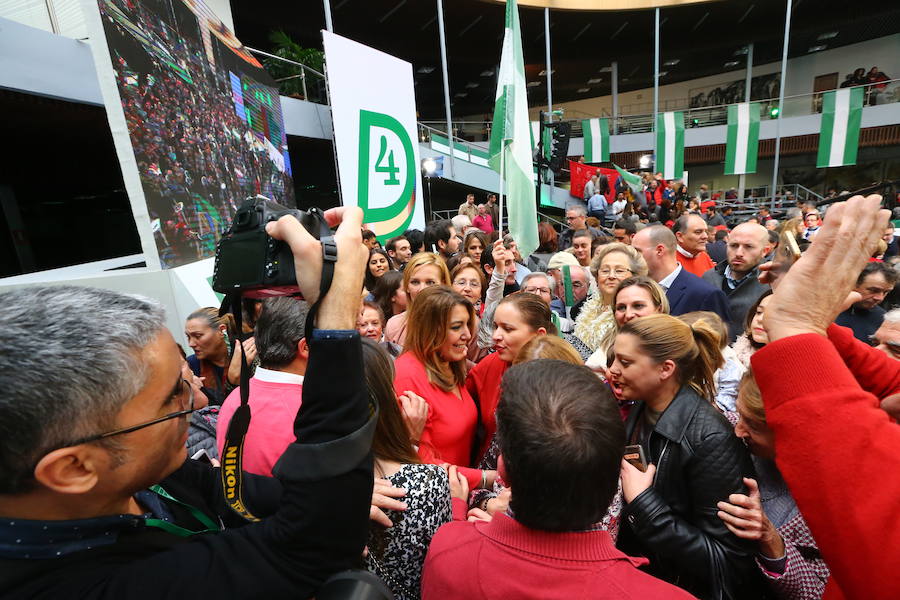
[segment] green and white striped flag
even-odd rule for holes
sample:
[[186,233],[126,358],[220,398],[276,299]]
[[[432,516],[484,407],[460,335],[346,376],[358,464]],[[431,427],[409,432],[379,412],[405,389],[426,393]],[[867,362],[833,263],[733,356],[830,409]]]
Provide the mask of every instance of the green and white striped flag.
[[657,115],[656,132],[656,171],[663,173],[664,179],[671,180],[683,177],[684,167],[684,117],[683,112],[676,112],[666,112]]
[[489,150],[489,166],[500,174],[505,190],[510,234],[514,237],[523,256],[531,254],[538,246],[537,221],[533,167],[525,74],[517,4],[515,0],[508,0],[506,6],[504,35]]
[[823,109],[817,163],[818,168],[843,166],[856,164],[864,91],[861,86],[828,92],[823,95]]
[[593,119],[582,120],[582,125],[584,141],[584,155],[586,163],[606,162],[609,161],[609,132],[608,119],[593,118]]
[[637,197],[641,193],[643,186],[642,180],[640,176],[629,172],[625,170],[613,163],[614,167],[619,174],[619,176],[628,186],[631,191],[633,196]]
[[759,138],[760,103],[742,103],[728,106],[728,122],[725,168],[725,174],[732,175],[755,173],[757,165]]

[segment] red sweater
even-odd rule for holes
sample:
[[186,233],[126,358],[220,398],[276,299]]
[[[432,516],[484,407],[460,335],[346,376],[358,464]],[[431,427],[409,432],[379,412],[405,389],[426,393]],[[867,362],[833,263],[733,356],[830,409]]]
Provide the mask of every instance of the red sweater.
[[464,474],[473,489],[481,483],[481,470],[468,468],[477,420],[477,413],[474,402],[464,386],[458,386],[459,398],[452,392],[445,391],[430,382],[423,364],[411,352],[404,352],[395,362],[396,373],[394,383],[395,390],[399,395],[406,391],[411,391],[426,399],[429,409],[426,424],[420,440],[418,453],[423,462],[434,464],[449,463],[461,467],[460,472]]
[[496,420],[495,413],[500,397],[500,384],[504,373],[512,365],[508,362],[501,359],[498,353],[489,355],[476,365],[468,374],[466,381],[466,388],[472,397],[479,402],[481,416],[485,431],[485,438],[479,450],[479,458],[487,450],[496,431]]
[[678,251],[677,250],[675,255],[676,259],[683,267],[687,271],[701,277],[707,271],[714,268],[716,266],[706,251],[702,251],[690,258]]
[[[797,335],[770,343],[753,355],[751,361],[765,404],[767,421],[775,434],[777,464],[833,575],[826,590],[825,598],[900,598],[900,483],[895,475],[900,471],[900,430],[879,407],[877,397],[863,390],[844,362],[852,363],[858,377],[865,376],[869,390],[890,391],[900,380],[900,363],[874,349],[864,352],[862,343],[847,344],[846,333],[833,325],[828,332],[833,342],[814,334]],[[860,359],[865,355],[870,365]]]
[[642,572],[636,567],[647,563],[647,559],[630,557],[617,550],[606,531],[550,533],[527,528],[505,514],[499,514],[490,522],[454,522],[443,525],[432,539],[423,569],[421,595],[423,600],[482,599],[511,600],[633,599],[647,600],[687,599],[693,597],[685,591]]

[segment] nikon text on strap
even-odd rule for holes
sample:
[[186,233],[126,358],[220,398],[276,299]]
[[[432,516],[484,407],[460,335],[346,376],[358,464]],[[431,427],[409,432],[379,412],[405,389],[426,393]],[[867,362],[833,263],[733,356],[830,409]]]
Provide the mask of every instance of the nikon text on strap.
[[[242,497],[242,457],[245,438],[251,419],[251,411],[249,403],[249,387],[250,371],[245,354],[241,347],[240,404],[229,422],[222,454],[220,473],[225,501],[236,514],[249,521],[260,521],[249,510]],[[311,335],[315,316],[321,302],[330,288],[337,259],[337,247],[328,227],[322,220],[322,234],[319,239],[322,245],[323,259],[319,297],[309,310],[304,331],[305,336]],[[220,316],[232,309],[238,331],[242,329],[241,294],[238,290],[226,296],[220,309]],[[241,344],[240,340],[235,340],[232,352],[236,350],[236,344]]]

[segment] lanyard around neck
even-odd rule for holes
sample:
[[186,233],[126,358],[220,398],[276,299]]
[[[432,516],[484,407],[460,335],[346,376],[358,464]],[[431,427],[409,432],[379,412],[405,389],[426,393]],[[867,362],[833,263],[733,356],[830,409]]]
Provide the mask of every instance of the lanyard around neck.
[[150,486],[150,490],[160,496],[182,506],[187,509],[194,518],[206,527],[206,529],[195,531],[187,529],[165,520],[150,518],[146,519],[147,526],[151,527],[155,527],[181,537],[188,537],[199,534],[220,531],[220,527],[199,509],[191,505],[185,503],[173,497],[159,485]]

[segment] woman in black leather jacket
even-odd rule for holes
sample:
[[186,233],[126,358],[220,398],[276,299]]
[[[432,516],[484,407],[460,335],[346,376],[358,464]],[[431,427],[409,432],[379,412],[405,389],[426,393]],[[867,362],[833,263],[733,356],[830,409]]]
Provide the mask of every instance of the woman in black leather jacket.
[[704,599],[760,598],[765,594],[753,560],[755,547],[731,533],[717,516],[717,502],[733,493],[747,493],[741,478],[754,472],[748,451],[734,435],[731,425],[709,402],[714,396],[714,371],[722,363],[717,330],[702,319],[691,325],[669,315],[651,315],[626,323],[614,342],[615,359],[609,370],[612,381],[625,399],[637,402],[626,422],[627,444],[640,444],[650,465],[644,473],[623,460],[622,482],[625,505],[617,546],[627,553],[644,555],[650,559],[649,572]]

